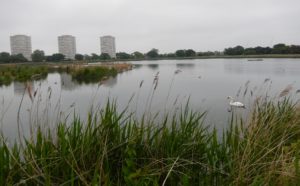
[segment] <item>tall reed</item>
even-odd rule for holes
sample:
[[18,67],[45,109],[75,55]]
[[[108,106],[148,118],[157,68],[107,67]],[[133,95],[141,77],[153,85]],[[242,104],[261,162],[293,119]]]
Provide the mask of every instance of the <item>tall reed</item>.
[[31,138],[25,140],[23,145],[8,145],[3,135],[0,141],[0,185],[93,185],[252,185],[294,185],[299,183],[300,114],[295,104],[287,98],[275,102],[267,99],[255,104],[249,118],[245,120],[237,119],[235,113],[231,112],[232,117],[229,128],[223,132],[223,136],[218,136],[219,132],[207,129],[204,119],[205,113],[193,112],[187,104],[174,114],[167,115],[162,119],[143,119],[137,120],[134,114],[130,114],[125,110],[117,113],[117,103],[108,100],[107,105],[98,112],[90,112],[87,121],[83,121],[75,115],[72,123],[58,122],[55,129],[44,129],[42,122]]

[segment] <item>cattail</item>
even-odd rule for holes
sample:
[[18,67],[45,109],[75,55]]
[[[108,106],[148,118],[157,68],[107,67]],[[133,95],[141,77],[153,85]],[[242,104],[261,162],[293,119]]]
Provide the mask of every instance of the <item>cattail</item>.
[[270,81],[270,78],[266,78],[264,81],[265,84],[267,82]]
[[158,77],[155,83],[154,90],[156,90],[158,83]]
[[243,95],[245,98],[246,93],[247,95],[248,88],[247,86],[246,88]]
[[36,89],[33,96],[35,97],[37,93],[37,90],[39,89]]
[[256,100],[255,98],[254,103],[256,103],[256,104],[261,100],[262,96],[258,96],[260,97],[256,97]]
[[141,88],[143,84],[144,80],[143,79],[140,83],[139,87]]
[[178,100],[178,96],[177,96],[173,104],[175,106]]
[[173,73],[175,74],[179,74],[177,73],[183,72],[179,69],[178,69]]
[[239,95],[241,91],[242,87],[241,86],[237,92],[236,97],[239,97]]
[[248,86],[250,82],[250,80],[249,80],[245,83],[245,87],[249,87]]
[[279,97],[282,97],[288,95],[286,94],[290,94],[288,93],[293,89],[292,85],[289,85],[280,93]]
[[26,88],[31,101],[33,102],[32,89],[31,85],[27,82],[26,83]]

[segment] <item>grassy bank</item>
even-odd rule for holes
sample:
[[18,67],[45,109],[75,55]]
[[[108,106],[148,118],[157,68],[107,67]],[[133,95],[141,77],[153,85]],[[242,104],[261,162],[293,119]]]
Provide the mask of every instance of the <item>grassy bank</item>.
[[[262,55],[229,55],[203,56],[182,57],[162,57],[152,58],[134,59],[117,59],[118,62],[119,61],[138,61],[165,60],[179,60],[198,59],[242,59],[261,58],[300,58],[300,54],[266,54]],[[99,62],[99,60],[94,60],[96,61],[91,60],[93,61],[88,61],[92,63],[95,62]],[[111,59],[110,62],[112,62],[117,61],[115,60]]]
[[300,114],[295,105],[286,98],[277,102],[266,100],[256,103],[248,119],[244,121],[236,119],[234,112],[232,114],[232,120],[227,124],[231,126],[220,137],[215,130],[210,130],[206,127],[204,118],[205,114],[191,111],[188,106],[184,107],[178,112],[172,115],[165,116],[162,120],[146,119],[137,120],[134,114],[129,114],[125,111],[118,114],[115,103],[108,103],[105,108],[96,113],[90,114],[86,123],[75,117],[70,124],[62,123],[57,123],[57,127],[53,130],[41,130],[43,123],[36,130],[35,135],[22,144],[9,145],[2,139],[0,145],[0,185],[18,184],[33,185],[182,185],[296,185],[300,180],[299,158],[300,152]]

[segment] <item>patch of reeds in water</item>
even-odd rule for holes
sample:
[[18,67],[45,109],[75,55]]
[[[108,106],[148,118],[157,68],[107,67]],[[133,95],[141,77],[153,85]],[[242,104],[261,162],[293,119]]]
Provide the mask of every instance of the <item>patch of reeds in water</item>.
[[48,71],[48,67],[44,66],[27,66],[23,65],[25,66],[10,66],[4,67],[3,65],[0,69],[0,86],[4,85],[8,85],[14,81],[23,82],[25,82],[29,80],[38,79],[43,79],[47,77]]
[[99,83],[103,79],[110,77],[116,77],[117,73],[131,68],[131,65],[123,64],[115,64],[117,65],[105,66],[87,66],[71,65],[59,66],[35,65],[30,66],[28,65],[1,66],[0,70],[0,86],[4,85],[8,86],[14,81],[23,82],[40,79],[44,79],[47,77],[48,73],[55,72],[63,73],[67,73],[71,75],[73,80],[75,80],[79,83]]
[[295,105],[288,98],[276,102],[266,99],[264,101],[256,102],[247,120],[238,120],[232,111],[232,119],[229,124],[231,127],[224,131],[223,136],[218,136],[217,130],[207,130],[204,119],[205,113],[194,112],[190,110],[188,104],[175,114],[166,116],[160,121],[148,119],[136,120],[134,114],[127,114],[126,110],[120,113],[117,112],[116,103],[108,102],[105,108],[94,114],[90,114],[86,123],[75,116],[71,123],[58,123],[55,129],[42,130],[42,122],[32,137],[14,145],[8,145],[3,136],[0,142],[0,185],[104,185],[294,185],[300,182],[299,158],[300,146],[300,114]]

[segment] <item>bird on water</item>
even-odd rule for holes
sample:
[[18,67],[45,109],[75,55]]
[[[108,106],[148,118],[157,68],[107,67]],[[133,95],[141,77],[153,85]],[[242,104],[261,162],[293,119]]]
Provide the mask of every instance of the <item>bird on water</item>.
[[229,96],[226,98],[230,100],[229,105],[233,107],[243,108],[247,108],[244,106],[246,105],[242,103],[237,101],[234,101],[234,98],[230,96]]

